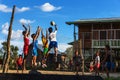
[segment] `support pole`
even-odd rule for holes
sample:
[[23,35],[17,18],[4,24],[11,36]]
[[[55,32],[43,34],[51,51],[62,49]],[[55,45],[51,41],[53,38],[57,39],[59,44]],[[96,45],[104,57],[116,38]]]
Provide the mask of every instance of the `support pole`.
[[7,71],[9,67],[10,54],[11,50],[10,52],[10,43],[12,31],[12,26],[14,18],[15,6],[15,4],[13,7],[12,14],[11,18],[10,23],[8,34],[7,41],[7,53],[5,61],[5,64],[3,66],[3,73],[7,73]]

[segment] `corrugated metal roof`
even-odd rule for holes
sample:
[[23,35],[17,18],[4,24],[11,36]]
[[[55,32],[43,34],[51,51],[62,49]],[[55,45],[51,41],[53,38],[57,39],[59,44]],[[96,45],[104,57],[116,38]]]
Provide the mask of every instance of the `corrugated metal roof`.
[[94,23],[107,23],[116,22],[120,22],[120,17],[118,18],[102,18],[90,19],[82,19],[74,21],[70,21],[69,23],[69,21],[65,23],[69,25],[74,24],[81,24]]

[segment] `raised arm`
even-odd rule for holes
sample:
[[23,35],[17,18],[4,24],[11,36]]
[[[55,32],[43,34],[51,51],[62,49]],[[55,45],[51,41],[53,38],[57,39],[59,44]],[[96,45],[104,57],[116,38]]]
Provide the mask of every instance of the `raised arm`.
[[28,35],[30,35],[30,28],[31,28],[29,24],[28,25],[28,29],[29,27],[28,31]]
[[27,29],[25,25],[23,23],[22,25],[25,30],[26,32],[27,30]]
[[55,25],[55,30],[58,30],[56,23]]
[[40,29],[41,30],[39,26],[38,27],[35,35],[35,39],[37,39],[40,33]]
[[42,37],[44,36],[43,29],[41,29],[41,33]]
[[48,33],[48,29],[46,29],[46,37],[47,41],[49,37]]

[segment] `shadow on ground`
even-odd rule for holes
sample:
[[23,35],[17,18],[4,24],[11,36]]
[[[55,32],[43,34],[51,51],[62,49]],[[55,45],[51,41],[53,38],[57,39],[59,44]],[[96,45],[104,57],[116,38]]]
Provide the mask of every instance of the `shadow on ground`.
[[57,75],[53,74],[55,75],[47,74],[42,74],[39,72],[36,71],[38,70],[32,70],[28,73],[30,74],[22,74],[8,73],[4,74],[0,73],[0,80],[104,80],[99,76],[90,76],[86,75],[82,76],[76,75]]

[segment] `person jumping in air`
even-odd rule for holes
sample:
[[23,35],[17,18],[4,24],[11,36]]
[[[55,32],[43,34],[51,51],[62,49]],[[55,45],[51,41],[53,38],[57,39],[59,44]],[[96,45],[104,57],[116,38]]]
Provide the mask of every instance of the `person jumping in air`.
[[46,37],[43,33],[43,30],[41,30],[41,35],[42,35],[41,39],[42,37],[43,49],[44,47],[43,54],[42,65],[43,67],[47,67],[46,62],[46,54],[48,51],[48,31],[46,29]]
[[23,26],[25,30],[22,32],[23,36],[24,43],[23,52],[24,56],[23,63],[23,70],[26,70],[26,59],[28,55],[29,45],[29,38],[28,38],[30,34],[30,25],[28,30],[24,24],[21,25]]
[[[58,48],[58,44],[56,39],[56,35],[58,28],[57,30],[57,26],[52,20],[51,25],[55,27],[55,31],[53,33],[53,28],[51,27],[48,28],[49,34],[49,38],[50,42],[47,54],[46,56],[50,55],[49,54],[49,50],[50,52],[51,48],[54,48],[55,56],[55,63],[57,63],[57,58]],[[57,68],[56,67],[56,69],[57,69]]]
[[38,49],[38,40],[37,39],[39,35],[40,31],[41,30],[39,26],[38,27],[36,33],[31,35],[31,36],[33,40],[32,45],[33,43],[32,57],[33,55],[32,64],[34,66],[38,65],[37,64],[36,61],[38,53],[37,51]]

